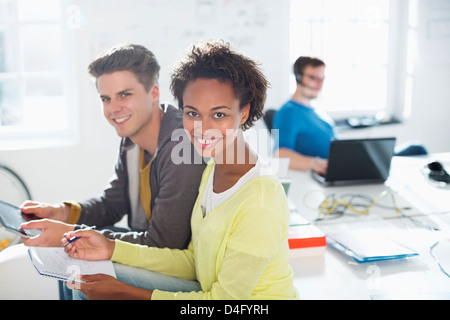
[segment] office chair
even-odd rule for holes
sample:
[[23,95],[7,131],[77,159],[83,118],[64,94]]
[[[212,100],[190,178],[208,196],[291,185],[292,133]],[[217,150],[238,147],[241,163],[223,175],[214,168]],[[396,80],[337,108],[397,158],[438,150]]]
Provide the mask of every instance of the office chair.
[[398,146],[395,147],[394,154],[396,156],[417,156],[426,155],[429,153],[428,152],[424,146],[419,142],[415,141],[411,142],[407,142]]

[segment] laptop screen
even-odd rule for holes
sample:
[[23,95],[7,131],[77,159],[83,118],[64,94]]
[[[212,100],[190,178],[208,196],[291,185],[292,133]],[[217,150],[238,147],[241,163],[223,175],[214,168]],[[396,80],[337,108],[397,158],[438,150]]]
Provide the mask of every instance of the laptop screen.
[[395,144],[395,138],[378,138],[375,139],[339,140],[332,141],[329,154],[326,182],[350,181],[384,182],[389,175],[391,161]]

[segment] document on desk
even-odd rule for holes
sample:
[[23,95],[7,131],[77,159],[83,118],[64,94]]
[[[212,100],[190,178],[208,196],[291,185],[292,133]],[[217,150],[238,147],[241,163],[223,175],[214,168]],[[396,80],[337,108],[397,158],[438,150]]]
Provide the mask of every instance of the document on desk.
[[116,277],[113,265],[110,260],[96,261],[92,261],[77,259],[69,257],[62,247],[30,247],[28,251],[32,262],[39,274],[46,276],[53,277],[62,280],[75,281],[79,281],[77,275],[102,274],[110,275]]
[[376,227],[372,227],[367,224],[362,223],[359,227],[357,222],[350,227],[346,226],[344,227],[336,225],[320,227],[325,232],[327,239],[327,244],[336,249],[346,254],[361,263],[410,257],[418,255],[416,251],[391,238],[386,230],[380,229]]

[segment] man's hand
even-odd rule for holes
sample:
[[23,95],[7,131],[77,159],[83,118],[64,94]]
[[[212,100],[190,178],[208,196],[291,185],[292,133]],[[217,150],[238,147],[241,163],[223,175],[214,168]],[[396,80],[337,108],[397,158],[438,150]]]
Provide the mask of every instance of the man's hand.
[[311,162],[311,170],[315,171],[317,173],[322,175],[326,175],[328,163],[327,159],[313,158]]
[[21,212],[28,215],[33,215],[38,218],[45,219],[45,218],[49,219],[54,220],[65,222],[67,221],[68,212],[69,208],[66,208],[64,204],[57,204],[53,205],[41,202],[25,201],[20,207]]
[[69,232],[74,230],[74,225],[67,224],[62,222],[53,220],[45,219],[40,219],[38,220],[33,220],[22,224],[21,228],[25,230],[30,229],[41,229],[42,233],[32,238],[26,238],[22,237],[23,244],[27,246],[52,247],[57,247],[61,246],[61,239],[65,233]]

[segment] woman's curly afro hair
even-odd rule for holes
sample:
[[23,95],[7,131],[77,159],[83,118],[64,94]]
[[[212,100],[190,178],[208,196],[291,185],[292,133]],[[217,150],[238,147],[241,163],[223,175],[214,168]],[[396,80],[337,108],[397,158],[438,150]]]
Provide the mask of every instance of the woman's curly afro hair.
[[189,83],[199,78],[208,79],[215,79],[224,83],[229,83],[232,87],[236,96],[240,102],[240,108],[242,109],[248,104],[250,104],[249,118],[241,127],[245,130],[251,127],[255,121],[259,119],[263,114],[264,105],[266,98],[266,93],[269,83],[262,72],[258,67],[258,63],[238,53],[231,49],[230,44],[222,41],[209,41],[192,46],[191,50],[175,69],[172,74],[170,89],[174,97],[178,102],[179,109],[183,110],[183,94],[186,87]]

